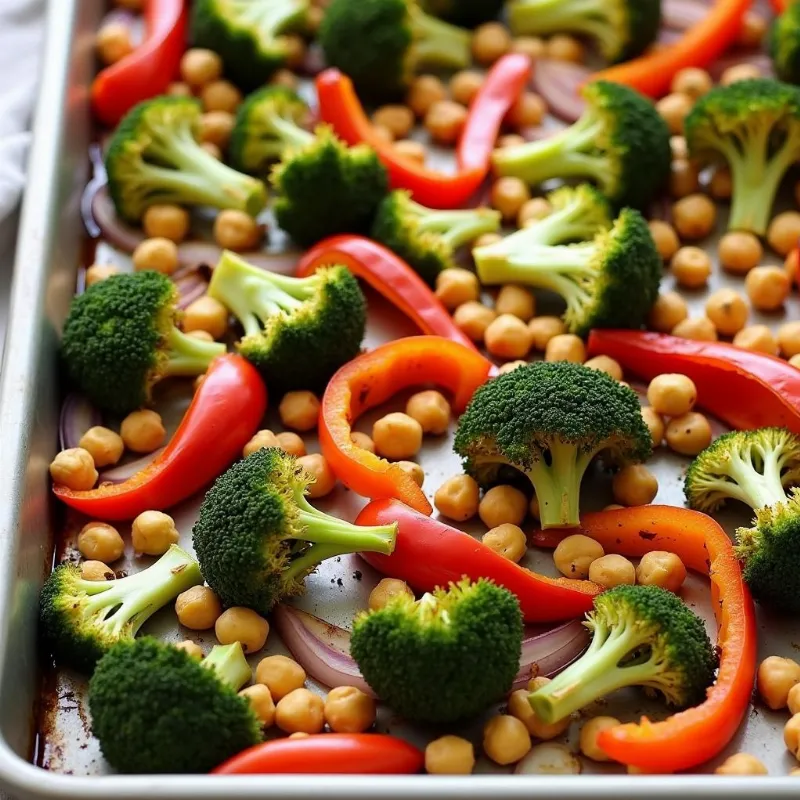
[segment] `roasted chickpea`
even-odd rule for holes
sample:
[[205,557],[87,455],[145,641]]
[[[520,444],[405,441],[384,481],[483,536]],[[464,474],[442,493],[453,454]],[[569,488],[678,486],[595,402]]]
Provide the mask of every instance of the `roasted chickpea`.
[[745,753],[738,753],[729,757],[715,770],[715,774],[724,775],[763,775],[767,774],[767,770],[763,763],[753,756]]
[[451,407],[447,400],[440,392],[433,390],[428,390],[416,393],[409,398],[406,405],[406,414],[420,424],[423,433],[439,435],[447,431],[451,417]]
[[502,359],[513,360],[524,358],[531,349],[532,336],[526,324],[516,316],[509,314],[501,314],[488,325],[484,336],[486,348],[490,354]]
[[124,553],[124,542],[117,529],[107,523],[99,522],[90,522],[81,529],[77,540],[78,550],[84,558],[99,562],[109,563],[118,560]]
[[660,414],[672,417],[687,413],[692,410],[697,398],[697,390],[693,381],[685,375],[666,373],[657,376],[650,382],[647,392],[647,399],[654,410]]
[[710,425],[706,417],[700,413],[692,411],[672,419],[668,423],[665,435],[668,446],[677,453],[689,456],[697,455],[712,442],[712,433]]
[[710,295],[706,303],[706,314],[721,334],[728,336],[732,336],[739,332],[746,325],[749,313],[749,306],[745,299],[734,289],[722,288]]
[[242,95],[238,88],[232,83],[226,80],[214,80],[204,85],[200,92],[200,97],[205,111],[222,111],[234,113],[243,100]]
[[275,704],[268,687],[262,684],[255,684],[244,689],[239,692],[239,696],[245,698],[249,702],[252,709],[259,721],[264,728],[269,728],[274,724],[275,714]]
[[202,143],[213,144],[221,150],[227,149],[235,122],[235,118],[232,113],[225,111],[207,111],[201,117],[199,139]]
[[498,715],[489,720],[484,727],[483,734],[483,749],[487,756],[497,764],[504,765],[514,763],[520,760],[527,754],[531,747],[530,735],[524,723],[515,717],[508,715]]
[[337,479],[327,460],[322,454],[315,453],[298,457],[297,462],[313,479],[312,483],[308,486],[307,495],[310,499],[316,499],[327,496],[335,487]]
[[585,56],[584,48],[581,42],[577,39],[567,35],[557,34],[548,39],[545,45],[545,51],[547,57],[557,61],[566,61],[579,64],[583,63]]
[[277,446],[281,448],[285,452],[298,458],[306,455],[306,448],[305,444],[300,436],[293,432],[282,432],[276,435]]
[[133,520],[131,531],[131,541],[136,552],[156,556],[165,554],[170,546],[178,543],[180,537],[174,521],[170,516],[160,511],[149,510],[141,513]]
[[186,51],[181,59],[180,66],[181,79],[194,88],[200,88],[221,78],[223,67],[221,58],[217,53],[211,50],[199,48],[191,48]]
[[466,107],[470,105],[480,89],[485,79],[483,74],[477,71],[471,70],[463,70],[454,74],[449,83],[450,93],[454,101]]
[[729,169],[719,166],[713,172],[708,186],[708,190],[711,196],[718,200],[726,200],[731,198],[733,189],[732,180],[732,176]]
[[133,45],[128,27],[120,23],[109,23],[100,28],[96,35],[95,46],[98,57],[103,64],[108,65],[114,64],[129,55],[133,50]]
[[759,694],[767,706],[773,710],[779,710],[786,707],[790,690],[800,682],[800,664],[791,659],[777,656],[769,656],[761,662],[758,668],[756,684]]
[[670,138],[670,146],[672,158],[674,160],[688,160],[689,156],[688,147],[686,139],[683,135],[672,135]]
[[529,188],[521,179],[514,177],[502,177],[495,181],[491,189],[490,200],[491,206],[500,212],[504,220],[509,221],[513,220],[517,217],[525,203],[531,199]]
[[325,725],[324,710],[324,703],[322,698],[305,688],[299,688],[292,691],[278,701],[275,714],[275,722],[278,728],[287,733],[303,732],[309,734],[321,733]]
[[181,625],[192,630],[208,630],[214,627],[217,620],[223,611],[221,603],[214,591],[206,586],[194,586],[178,595],[175,604],[175,609],[178,620]]
[[412,81],[405,103],[419,119],[423,119],[434,104],[447,99],[447,91],[443,83],[438,77],[431,75],[420,75]]
[[538,37],[530,36],[522,36],[512,39],[511,51],[528,55],[533,61],[544,57],[546,52],[546,44],[544,40]]
[[530,92],[523,92],[514,103],[508,113],[505,120],[507,124],[518,130],[534,127],[541,125],[548,111],[547,105],[540,95]]
[[584,365],[588,368],[597,370],[605,373],[612,377],[617,381],[621,381],[623,377],[623,371],[621,365],[616,360],[604,355],[600,355],[586,361]]
[[598,762],[605,762],[611,760],[607,754],[600,748],[597,741],[599,734],[603,731],[617,726],[621,724],[619,720],[613,717],[607,716],[600,716],[589,719],[581,726],[579,743],[580,749],[584,756]]
[[654,448],[660,446],[663,440],[665,431],[665,423],[661,416],[652,408],[648,406],[642,408],[642,416],[650,432],[652,440],[652,444]]
[[374,423],[372,433],[372,438],[375,444],[377,454],[389,459],[396,460],[413,458],[419,451],[422,445],[423,427],[418,421],[407,414],[399,412],[394,412],[384,416]]
[[716,341],[718,337],[716,329],[712,321],[703,315],[703,317],[689,318],[683,320],[675,326],[671,333],[676,337],[702,341]]
[[120,269],[116,266],[111,264],[95,264],[86,269],[85,275],[85,286],[88,287],[100,282],[120,273]]
[[716,221],[716,207],[713,201],[704,194],[692,194],[677,201],[673,206],[672,213],[673,223],[678,234],[685,240],[698,240],[709,236],[713,231]]
[[556,361],[567,361],[582,364],[586,359],[586,352],[585,345],[582,339],[574,334],[564,333],[552,337],[547,343],[545,350],[545,361],[555,362]]
[[74,491],[82,491],[92,489],[97,481],[98,475],[94,462],[90,453],[84,449],[79,447],[64,450],[58,453],[49,467],[51,477],[56,485],[64,486]]
[[750,270],[745,279],[745,288],[751,302],[756,309],[763,311],[774,311],[782,307],[788,297],[791,290],[791,281],[789,276],[783,268],[775,266],[760,266]]
[[467,302],[479,300],[480,292],[480,286],[476,275],[468,270],[457,268],[450,268],[442,271],[437,275],[435,293],[438,298],[448,310],[453,310]]
[[393,148],[398,155],[413,161],[421,165],[425,164],[427,156],[427,152],[425,147],[422,143],[412,140],[402,140],[394,143]]
[[285,427],[302,432],[313,430],[317,425],[320,408],[320,400],[310,391],[301,390],[287,392],[283,397],[279,405],[279,415],[282,423]]
[[675,75],[672,81],[671,88],[671,93],[686,96],[694,100],[696,100],[711,90],[714,85],[713,79],[707,71],[696,67],[688,67],[678,71]]
[[379,139],[386,143],[392,144],[394,141],[394,136],[389,128],[383,125],[372,124],[373,135],[374,135]]
[[342,686],[331,689],[324,703],[323,712],[326,723],[334,733],[360,733],[367,730],[374,724],[376,713],[375,701],[368,695],[356,687],[348,686]]
[[758,238],[749,232],[737,231],[732,231],[723,235],[720,239],[718,249],[720,264],[726,270],[735,274],[745,274],[758,265],[763,255],[763,249]]
[[114,580],[116,576],[113,570],[103,562],[95,560],[89,560],[81,563],[80,567],[81,571],[81,578],[85,580],[94,581],[103,581]]
[[455,775],[468,775],[472,773],[475,765],[474,749],[472,743],[462,738],[452,735],[445,735],[429,743],[425,750],[425,769],[428,774]]
[[463,522],[469,520],[477,514],[479,505],[479,487],[473,478],[467,475],[457,475],[448,479],[439,487],[434,496],[434,504],[438,512],[442,515],[456,521]]
[[366,434],[356,431],[351,433],[351,439],[355,445],[371,453],[375,453],[375,446],[373,440]]
[[126,448],[136,453],[151,453],[163,445],[166,436],[166,432],[159,414],[151,409],[142,409],[131,413],[123,419],[120,428],[120,435]]
[[[541,740],[547,740],[552,739],[560,735],[568,728],[571,721],[569,717],[556,723],[548,724],[543,722],[533,710],[528,699],[530,692],[535,690],[529,687],[528,691],[523,689],[512,692],[508,699],[508,713],[522,722],[531,736]],[[547,683],[549,679],[540,679]]]
[[778,329],[777,338],[781,353],[784,357],[789,358],[800,353],[800,321],[786,323]]
[[[257,652],[265,646],[269,631],[269,623],[253,610],[242,607],[232,607],[227,609],[217,618],[214,627],[216,637],[220,644],[231,644],[237,641],[241,643],[246,654]],[[258,683],[266,683],[259,679]]]
[[188,212],[179,206],[167,204],[157,204],[146,209],[142,222],[144,232],[147,237],[154,238],[160,237],[179,243],[185,239],[189,231],[190,219]]
[[589,580],[607,589],[620,585],[634,585],[636,581],[635,567],[629,560],[620,555],[614,554],[608,554],[592,562],[589,568]]
[[612,483],[612,490],[615,501],[626,506],[638,506],[650,504],[658,493],[658,483],[654,474],[645,466],[641,464],[635,464],[621,468],[614,477]]
[[443,145],[454,145],[460,137],[467,119],[467,110],[459,104],[449,100],[441,100],[433,104],[428,110],[424,119],[424,126],[431,136],[433,140]]
[[499,292],[495,304],[495,309],[498,315],[510,314],[526,322],[534,316],[535,310],[535,299],[531,291],[524,287],[510,284],[502,287]]
[[381,106],[372,114],[372,120],[374,124],[386,127],[391,132],[394,139],[406,139],[414,127],[414,115],[410,108],[404,105],[397,104]]
[[651,220],[648,224],[649,228],[657,249],[662,258],[665,262],[669,262],[680,247],[680,242],[676,232],[672,225],[666,222],[659,220]]
[[787,722],[784,728],[784,740],[787,750],[796,758],[800,759],[800,714],[796,714]]
[[280,445],[276,436],[271,430],[265,429],[257,432],[244,447],[242,455],[245,458],[257,451],[264,448],[280,447]]
[[504,363],[503,365],[498,368],[498,374],[505,374],[514,370],[522,366],[526,366],[528,362],[521,360],[517,360]]
[[172,240],[161,237],[156,237],[143,240],[136,248],[132,255],[133,266],[135,271],[152,270],[169,276],[177,270],[179,263],[177,246]]
[[298,76],[290,70],[285,68],[283,68],[276,71],[269,80],[269,85],[278,86],[282,86],[294,90],[296,90],[299,84]]
[[677,284],[685,288],[696,289],[704,287],[712,271],[711,260],[704,250],[696,247],[687,246],[679,249],[671,261],[670,267]]
[[470,301],[459,306],[453,314],[453,321],[469,338],[476,342],[483,342],[487,328],[497,317],[497,311],[476,301]]
[[786,705],[790,714],[794,715],[795,714],[800,713],[800,688],[800,684],[795,684],[788,692]]
[[693,104],[693,100],[688,94],[674,92],[660,99],[656,104],[656,109],[667,125],[672,134],[682,134],[684,127],[684,121],[686,117],[691,110]]
[[669,333],[680,323],[688,318],[688,307],[683,297],[675,291],[659,294],[648,316],[648,326],[657,332]]
[[[528,324],[528,328],[531,334],[533,346],[537,351],[545,351],[550,341],[556,337],[566,333],[566,325],[560,318],[552,316],[534,317]],[[557,347],[563,347],[562,343]]]
[[[516,524],[504,523],[490,529],[482,538],[482,543],[500,555],[517,564],[527,552],[527,540],[523,531]],[[528,505],[526,500],[526,510]]]
[[800,369],[800,354],[791,357],[788,361],[788,363],[798,369]]
[[588,577],[591,563],[605,555],[603,547],[596,541],[579,533],[565,537],[556,547],[553,554],[555,566],[566,577],[584,579]]
[[658,586],[672,592],[678,592],[687,576],[687,570],[680,558],[673,553],[665,551],[651,551],[643,556],[636,570],[636,582],[643,585]]
[[485,66],[489,66],[511,50],[511,37],[507,28],[499,22],[488,22],[479,26],[474,30],[472,38],[472,53],[476,62]]
[[410,601],[414,601],[414,594],[405,582],[401,580],[390,578],[382,578],[370,593],[368,601],[368,608],[371,610],[378,610],[383,608],[398,598],[406,598]]
[[173,645],[176,649],[184,651],[188,655],[195,660],[200,661],[203,659],[203,652],[201,647],[196,642],[189,640],[185,640]]
[[726,69],[722,74],[719,81],[721,86],[728,86],[739,81],[754,79],[762,77],[761,70],[756,65],[747,63],[740,63]]
[[477,249],[495,244],[503,239],[503,235],[496,233],[485,233],[475,239],[471,246],[473,252]]
[[700,187],[699,180],[699,172],[696,165],[686,159],[676,159],[671,162],[670,183],[670,194],[675,198],[683,198],[692,194],[698,191]]
[[765,353],[771,355],[778,355],[778,344],[769,327],[765,325],[753,325],[743,329],[734,336],[733,344],[744,349]]
[[258,684],[262,684],[268,687],[274,700],[279,700],[295,690],[303,687],[306,679],[306,672],[295,660],[283,655],[274,655],[262,659],[256,667],[255,677]]
[[223,248],[236,251],[244,251],[256,248],[260,243],[263,236],[263,228],[249,215],[242,211],[231,209],[226,209],[219,212],[215,219],[213,229],[213,236],[218,245]]
[[478,512],[481,519],[487,527],[492,528],[505,524],[520,525],[525,518],[528,507],[528,500],[524,493],[512,486],[506,485],[498,485],[487,490],[480,502]]
[[535,197],[525,202],[519,211],[517,218],[517,227],[522,228],[535,223],[549,216],[552,212],[552,207],[545,197]]
[[185,310],[182,324],[185,332],[205,331],[214,339],[221,339],[228,330],[229,313],[227,308],[218,300],[208,295],[204,295],[191,303]]
[[116,464],[122,456],[124,449],[124,444],[119,434],[107,428],[100,426],[93,426],[83,434],[78,444],[79,447],[89,452],[96,467],[102,467]]
[[759,48],[762,44],[768,28],[768,24],[764,17],[759,14],[755,11],[749,10],[745,14],[737,43],[744,48]]

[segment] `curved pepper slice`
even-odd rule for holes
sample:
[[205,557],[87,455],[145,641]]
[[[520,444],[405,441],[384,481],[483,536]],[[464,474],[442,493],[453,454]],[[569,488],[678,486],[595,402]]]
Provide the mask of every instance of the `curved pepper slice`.
[[524,620],[529,623],[553,622],[573,619],[591,610],[595,596],[602,590],[593,582],[563,578],[553,579],[530,571],[505,558],[468,534],[422,514],[395,500],[372,501],[360,513],[355,523],[366,526],[398,522],[398,531],[395,548],[391,556],[377,556],[373,553],[360,553],[364,560],[384,575],[405,581],[417,591],[428,592],[468,577],[472,580],[489,579],[513,593],[519,600]]
[[[601,544],[606,552],[638,557],[654,550],[664,550],[677,554],[689,568],[710,577],[713,608],[718,627],[717,645],[720,653],[720,664],[716,682],[708,691],[706,700],[700,705],[675,714],[660,722],[652,722],[645,717],[638,723],[620,725],[602,732],[598,744],[613,760],[654,773],[669,773],[691,768],[712,758],[722,750],[735,735],[747,712],[756,672],[757,636],[753,601],[745,584],[730,540],[719,524],[705,514],[687,509],[665,506],[642,506],[621,510],[584,514],[581,521],[581,531]],[[535,532],[532,544],[553,548],[567,533],[548,530]]]
[[402,259],[383,245],[361,236],[345,234],[328,238],[319,243],[306,253],[297,264],[296,273],[297,277],[306,277],[322,266],[337,264],[344,265],[355,275],[365,281],[417,324],[424,333],[443,337],[475,349],[474,343],[455,325],[451,316],[421,277]]
[[176,432],[162,453],[144,469],[126,481],[116,484],[108,483],[88,491],[73,491],[61,486],[53,486],[55,495],[67,505],[91,517],[106,520],[130,520],[147,509],[164,510],[186,499],[211,482],[239,457],[244,446],[258,429],[267,407],[267,390],[257,370],[241,356],[227,353],[213,360]]
[[339,479],[352,490],[371,499],[395,498],[426,514],[431,514],[432,508],[419,486],[401,468],[358,446],[351,440],[352,424],[365,410],[384,402],[403,389],[421,384],[432,383],[450,390],[453,395],[453,405],[456,413],[462,412],[477,388],[487,380],[492,364],[473,348],[435,336],[417,336],[392,341],[358,357],[341,368],[330,381],[323,396],[319,425],[319,439],[323,454]]

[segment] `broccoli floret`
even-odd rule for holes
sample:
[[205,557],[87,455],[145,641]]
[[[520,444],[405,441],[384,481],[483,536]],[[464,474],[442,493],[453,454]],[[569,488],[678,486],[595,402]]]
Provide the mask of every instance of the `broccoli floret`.
[[230,165],[243,172],[255,175],[265,175],[270,164],[280,159],[289,148],[307,146],[315,136],[302,127],[309,115],[309,107],[293,90],[280,86],[268,86],[250,94],[238,108],[228,150]]
[[406,89],[416,70],[423,67],[465,69],[471,60],[469,32],[424,13],[414,0],[332,0],[321,23],[319,38],[328,64],[338,68],[352,79],[360,94],[375,100],[399,95]]
[[600,230],[591,242],[554,246],[548,242],[565,233],[573,223],[577,233],[584,224],[599,226],[600,218],[581,216],[581,203],[579,198],[547,218],[493,244],[475,249],[473,255],[480,280],[485,284],[517,283],[554,291],[566,300],[565,322],[570,332],[585,336],[592,328],[637,328],[644,322],[658,295],[663,263],[646,222],[638,211],[624,208],[610,230]]
[[514,35],[548,36],[561,33],[570,33],[587,37],[595,42],[606,60],[613,62],[629,60],[641,54],[655,41],[661,24],[661,0],[517,0],[509,5],[509,23]]
[[537,715],[548,725],[556,722],[623,687],[640,686],[659,691],[669,704],[685,707],[701,703],[715,678],[717,657],[701,619],[673,593],[659,587],[621,585],[595,597],[593,612],[588,613],[586,625],[592,633],[592,641],[586,653],[544,687],[530,695],[530,703]]
[[360,145],[350,148],[335,136],[328,126],[319,126],[309,144],[289,151],[271,171],[271,181],[279,196],[274,205],[274,212],[279,225],[300,245],[308,247],[329,236],[341,233],[353,233],[368,234],[378,205],[388,190],[388,176],[385,168],[372,148],[366,145]]
[[138,222],[148,207],[155,204],[196,205],[241,210],[255,217],[265,206],[267,201],[266,187],[261,181],[239,172],[224,164],[201,147],[197,140],[202,110],[199,101],[193,98],[170,96],[161,96],[136,105],[122,120],[111,138],[105,160],[109,191],[117,213],[129,222]]
[[751,79],[737,82],[729,86],[716,88],[699,99],[685,121],[685,133],[691,157],[702,163],[719,162],[727,164],[732,177],[732,202],[729,223],[729,229],[750,231],[763,236],[766,232],[777,193],[784,175],[800,158],[800,89],[771,79]]
[[116,275],[93,285],[73,300],[64,326],[61,350],[70,377],[98,409],[122,415],[149,403],[152,386],[159,380],[168,376],[193,376],[203,373],[214,358],[226,352],[225,344],[204,341],[188,336],[175,327],[179,312],[175,304],[178,298],[176,286],[165,276],[154,271]]
[[729,499],[735,499],[756,510],[785,502],[787,498],[785,488],[800,481],[800,437],[783,428],[766,427],[754,430],[730,432],[719,437],[693,460],[686,473],[684,490],[688,505],[694,509],[709,513],[718,509]]
[[384,199],[378,209],[372,229],[371,237],[395,252],[413,268],[430,286],[435,283],[437,275],[444,269],[455,267],[455,250],[483,234],[497,231],[500,227],[500,213],[486,208],[441,211],[430,209],[412,201],[409,193],[395,190]]
[[522,617],[517,599],[510,592],[485,580],[472,584],[466,579],[445,589],[439,588],[417,601],[401,595],[382,609],[364,613],[355,619],[350,645],[351,652],[368,684],[394,712],[411,721],[437,724],[454,722],[474,717],[509,691],[519,667],[523,629]]
[[425,11],[455,25],[467,28],[474,28],[484,23],[498,19],[504,7],[505,0],[425,0],[421,4]]
[[247,92],[264,84],[286,61],[291,52],[289,41],[284,38],[284,34],[301,33],[306,31],[309,0],[193,0],[190,25],[190,39],[193,46],[211,49],[220,55],[223,62],[225,76]]
[[172,547],[154,564],[141,572],[111,581],[91,581],[82,579],[79,566],[65,563],[56,567],[43,586],[40,597],[40,630],[43,638],[58,663],[89,673],[98,660],[117,642],[133,639],[146,620],[182,592],[203,582],[199,567],[193,558],[176,545]]
[[582,92],[588,106],[581,118],[569,128],[546,139],[497,150],[492,157],[498,175],[515,176],[534,186],[554,178],[576,178],[589,180],[596,184],[615,206],[645,207],[660,190],[669,176],[671,163],[670,135],[667,126],[650,101],[631,88],[604,81],[597,81],[587,85]]
[[260,370],[271,390],[305,389],[322,390],[336,370],[359,353],[366,326],[366,301],[355,277],[345,266],[323,267],[307,278],[289,277],[254,267],[232,252],[225,251],[213,273],[207,294],[223,303],[243,325],[244,336],[238,344],[239,351]]
[[532,484],[539,502],[541,523],[544,528],[577,526],[579,522],[579,497],[582,478],[592,459],[602,452],[604,460],[619,464],[638,463],[648,458],[652,451],[651,436],[644,422],[636,393],[603,372],[568,362],[537,362],[523,366],[491,380],[478,389],[459,423],[454,446],[456,453],[464,458],[464,470],[485,486],[495,482],[506,466],[525,474]]
[[308,503],[305,494],[313,479],[292,456],[277,448],[263,448],[237,463],[217,479],[202,504],[193,531],[194,546],[204,578],[226,606],[245,606],[265,615],[282,599],[303,593],[305,578],[321,561],[339,555],[363,551],[390,554],[394,548],[397,525],[360,527],[320,512]]
[[101,660],[90,682],[88,696],[93,733],[99,741],[103,754],[111,766],[120,772],[133,774],[206,773],[246,748],[259,744],[262,739],[261,724],[247,699],[237,694],[238,689],[251,680],[252,672],[239,642],[223,646],[217,644],[201,662],[179,648],[144,636],[136,641],[118,644]]
[[794,84],[800,83],[800,7],[792,3],[781,15],[776,18],[771,28],[769,38],[769,49],[775,73],[780,80]]

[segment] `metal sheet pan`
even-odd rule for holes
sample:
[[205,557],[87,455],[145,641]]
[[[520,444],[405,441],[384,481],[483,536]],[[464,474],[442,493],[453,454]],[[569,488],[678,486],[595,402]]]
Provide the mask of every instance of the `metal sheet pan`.
[[[211,778],[203,776],[130,777],[109,775],[90,736],[81,700],[81,684],[65,673],[54,684],[42,686],[36,650],[37,589],[51,564],[56,530],[70,527],[70,519],[59,516],[50,500],[48,466],[55,449],[59,401],[56,353],[57,335],[73,290],[83,242],[78,203],[88,174],[87,151],[89,140],[88,88],[94,67],[93,34],[102,13],[103,0],[54,0],[50,5],[45,72],[37,115],[29,184],[23,210],[0,395],[0,483],[4,493],[0,508],[0,703],[0,785],[17,798],[208,798],[249,797],[301,798],[475,798],[482,797],[597,798],[648,797],[658,800],[685,794],[696,797],[796,796],[796,780],[778,777],[742,779],[693,775],[658,777],[599,774],[570,777],[514,777],[482,764],[479,775],[466,778],[415,777],[267,777]],[[329,562],[311,578],[303,606],[345,625],[356,608],[363,607],[374,576],[358,560],[349,558]],[[755,707],[730,751],[746,750],[764,760],[773,776],[785,775],[795,762],[784,751],[780,730],[785,717]],[[794,654],[800,640],[798,621],[760,620],[761,654]],[[683,460],[662,451],[652,463],[660,482],[658,502],[680,504]],[[459,466],[446,438],[427,448],[422,458],[429,493]],[[371,296],[370,344],[412,332],[408,322]],[[325,505],[352,519],[361,499],[341,489]],[[599,507],[610,501],[608,476],[594,475],[588,505]],[[687,599],[708,617],[703,582],[692,579],[687,588]],[[622,698],[607,706],[607,712],[628,716],[643,709],[638,700]],[[181,639],[167,612],[154,621],[152,631]],[[175,513],[185,540],[197,504],[189,503]],[[38,760],[46,769],[31,764],[37,720],[45,720],[45,735],[39,745]],[[785,317],[799,318],[800,304],[794,299],[783,314],[756,320],[778,325]],[[384,714],[380,728],[401,733],[400,724]],[[548,557],[531,554],[529,564],[547,568]],[[706,294],[699,291],[691,300],[695,309],[701,308]],[[747,520],[732,514],[727,520],[731,527]],[[467,733],[478,742],[479,723]],[[728,281],[716,274],[711,289]],[[409,732],[423,743],[425,732]],[[281,647],[273,635],[270,648]]]

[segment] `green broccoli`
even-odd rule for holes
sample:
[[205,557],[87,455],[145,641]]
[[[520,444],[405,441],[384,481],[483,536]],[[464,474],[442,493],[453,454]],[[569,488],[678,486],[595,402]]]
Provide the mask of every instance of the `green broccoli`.
[[260,743],[262,739],[261,724],[247,699],[236,692],[252,679],[252,672],[239,642],[223,646],[217,644],[201,662],[177,647],[147,637],[118,644],[101,660],[89,684],[88,699],[93,731],[109,764],[119,772],[133,774],[206,773],[243,750]]
[[775,73],[779,79],[788,83],[800,84],[800,6],[792,3],[781,15],[776,18],[771,28],[769,36],[769,49]]
[[766,427],[754,430],[730,432],[719,437],[693,460],[686,473],[684,490],[688,505],[694,509],[709,513],[719,508],[729,499],[735,499],[756,510],[787,502],[785,488],[800,481],[800,437],[783,428]]
[[323,267],[307,278],[289,277],[254,267],[232,252],[225,251],[212,275],[207,295],[221,301],[243,325],[244,336],[238,344],[239,351],[260,370],[271,390],[304,389],[322,390],[335,371],[359,353],[366,326],[366,301],[355,277],[345,266]]
[[227,351],[224,344],[199,340],[183,333],[175,325],[179,318],[179,312],[175,304],[178,297],[176,285],[165,276],[155,271],[116,275],[93,285],[72,301],[64,326],[61,350],[70,377],[93,404],[101,410],[123,415],[148,403],[153,385],[161,379],[170,376],[194,376],[205,372],[211,360]]
[[261,181],[232,169],[203,149],[197,141],[202,111],[200,102],[192,97],[161,96],[136,105],[123,119],[112,136],[105,158],[109,192],[118,215],[130,222],[138,222],[148,207],[155,204],[197,205],[242,210],[255,217],[265,206],[267,201],[266,187]]
[[218,478],[203,501],[193,532],[193,542],[204,578],[226,605],[245,606],[265,615],[282,599],[301,594],[304,589],[304,580],[321,561],[335,556],[362,551],[390,554],[394,548],[397,525],[359,527],[318,511],[308,503],[305,494],[313,479],[294,458],[278,448],[262,448],[234,465]]
[[193,0],[190,24],[190,40],[193,46],[211,49],[219,54],[223,62],[225,76],[245,90],[255,89],[267,82],[274,72],[284,65],[291,52],[289,42],[284,38],[286,34],[306,32],[309,0]]
[[57,662],[89,673],[98,660],[117,642],[133,639],[143,624],[157,611],[182,592],[203,582],[199,567],[193,558],[174,544],[161,558],[145,570],[129,576],[109,581],[82,580],[80,568],[73,564],[61,564],[50,574],[40,593],[40,633]]
[[761,236],[766,233],[776,196],[785,173],[800,159],[800,89],[772,79],[752,79],[713,89],[698,100],[685,121],[685,133],[691,157],[701,163],[725,163],[730,170],[732,179],[732,202],[729,223],[729,229],[750,231]]
[[[603,215],[600,207],[591,206],[591,197],[582,198],[579,191],[560,209],[550,216],[495,243],[474,250],[473,255],[480,280],[485,284],[518,283],[552,291],[562,296],[566,302],[565,322],[570,332],[585,336],[592,328],[637,328],[644,322],[658,295],[663,264],[645,219],[634,209],[624,209],[609,231],[602,229]],[[552,245],[553,239],[583,232],[589,235],[590,228],[596,229],[593,241],[566,245]]]
[[444,22],[423,12],[415,0],[332,0],[323,19],[319,33],[319,39],[328,64],[338,68],[352,79],[359,93],[373,100],[384,99],[402,94],[419,68],[440,68],[465,69],[471,62],[471,37],[470,32]]
[[538,185],[554,178],[577,178],[589,180],[596,184],[616,207],[629,206],[642,209],[651,201],[663,186],[670,174],[671,154],[669,129],[650,101],[631,88],[604,81],[595,81],[582,89],[587,105],[586,111],[576,123],[563,131],[543,140],[495,150],[493,161],[497,174],[505,176],[516,176],[531,185]]
[[328,126],[317,126],[314,137],[306,146],[291,149],[271,171],[271,183],[279,195],[274,205],[274,211],[278,224],[300,245],[308,247],[329,236],[341,233],[353,233],[368,234],[378,205],[388,191],[388,178],[386,170],[373,149],[366,145],[360,145],[350,148],[335,136]]
[[539,502],[542,528],[573,527],[579,525],[579,498],[582,479],[592,459],[600,453],[605,460],[621,464],[642,462],[652,454],[650,432],[644,422],[636,393],[605,373],[568,362],[534,362],[494,378],[478,389],[459,422],[454,445],[455,452],[464,458],[464,470],[485,486],[496,482],[506,466],[523,473],[532,484]]
[[545,686],[530,695],[530,703],[537,716],[547,724],[554,723],[621,688],[639,686],[659,691],[671,705],[686,707],[701,703],[715,678],[717,656],[701,619],[673,593],[659,587],[620,585],[596,597],[593,611],[588,614],[586,625],[592,633],[592,641],[586,653]]
[[586,37],[596,42],[604,58],[610,62],[626,61],[640,55],[655,42],[661,23],[661,0],[516,0],[509,4],[509,23],[514,35],[548,36],[560,33],[570,33]]
[[395,190],[384,199],[378,209],[372,229],[371,237],[395,252],[403,259],[431,286],[435,283],[437,275],[444,269],[455,267],[455,252],[459,247],[472,241],[482,234],[496,232],[500,227],[500,212],[484,208],[461,210],[432,210],[412,201],[409,193]]
[[251,175],[265,175],[269,165],[282,158],[287,149],[307,145],[314,139],[314,135],[302,127],[309,115],[309,107],[293,90],[280,86],[269,86],[249,94],[238,108],[228,149],[229,161],[234,168]]
[[424,0],[421,4],[425,11],[454,25],[472,29],[484,23],[496,20],[500,17],[506,0]]
[[440,588],[416,601],[406,596],[397,597],[382,609],[363,613],[355,619],[350,644],[351,652],[368,684],[393,711],[410,721],[436,724],[457,722],[476,716],[508,692],[518,671],[523,632],[522,617],[517,599],[508,591],[483,579],[473,584],[467,578],[445,590]]

